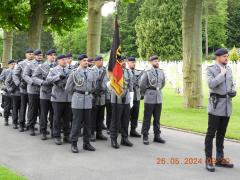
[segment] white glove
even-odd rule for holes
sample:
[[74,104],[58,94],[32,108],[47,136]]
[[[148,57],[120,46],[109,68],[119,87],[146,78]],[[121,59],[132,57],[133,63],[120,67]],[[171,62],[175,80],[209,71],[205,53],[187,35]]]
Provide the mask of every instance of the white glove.
[[134,107],[133,106],[134,94],[134,92],[131,92],[129,93],[130,95],[130,108]]
[[107,83],[108,84],[106,84],[108,89],[111,90],[112,90],[112,88],[109,80]]

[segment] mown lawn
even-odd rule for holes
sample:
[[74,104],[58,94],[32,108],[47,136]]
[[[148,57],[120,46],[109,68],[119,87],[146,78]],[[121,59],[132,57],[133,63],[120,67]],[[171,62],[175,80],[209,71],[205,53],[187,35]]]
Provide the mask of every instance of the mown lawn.
[[0,166],[0,180],[27,180],[27,178],[23,177],[19,175],[18,175],[10,170],[2,166]]
[[[206,85],[204,88],[204,107],[200,109],[189,109],[183,108],[183,98],[181,95],[175,94],[173,89],[168,85],[164,88],[163,93],[163,106],[161,120],[161,124],[168,126],[173,127],[189,130],[197,132],[205,133],[207,128],[207,107],[208,95],[208,91]],[[236,139],[240,139],[240,94],[238,94],[233,100],[233,114],[231,117],[226,136],[229,138]],[[142,120],[143,118],[143,106],[144,108],[143,102],[141,102],[140,115],[139,119]]]

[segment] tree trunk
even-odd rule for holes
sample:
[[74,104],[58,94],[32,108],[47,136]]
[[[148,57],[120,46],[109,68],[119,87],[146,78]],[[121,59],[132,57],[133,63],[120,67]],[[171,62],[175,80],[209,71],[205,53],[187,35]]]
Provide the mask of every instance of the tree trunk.
[[207,61],[208,59],[208,2],[209,1],[205,0],[205,57]]
[[36,0],[35,2],[31,4],[31,10],[32,8],[30,19],[30,23],[31,21],[30,27],[28,33],[28,46],[31,48],[36,49],[40,49],[41,41],[41,35],[43,23],[44,17],[44,9],[42,0]]
[[103,5],[105,1],[106,0],[88,0],[88,22],[87,41],[87,55],[90,57],[94,57],[100,53],[101,31],[102,27],[102,23],[101,8]]
[[202,106],[202,74],[201,70],[202,56],[202,14],[203,0],[183,0],[183,9],[182,24],[183,32],[182,30],[183,40],[183,89],[184,103],[184,107],[189,108],[197,108]]
[[3,34],[3,52],[2,59],[3,67],[7,67],[7,63],[9,59],[12,59],[12,54],[13,38],[13,32],[11,31],[5,31],[4,29]]

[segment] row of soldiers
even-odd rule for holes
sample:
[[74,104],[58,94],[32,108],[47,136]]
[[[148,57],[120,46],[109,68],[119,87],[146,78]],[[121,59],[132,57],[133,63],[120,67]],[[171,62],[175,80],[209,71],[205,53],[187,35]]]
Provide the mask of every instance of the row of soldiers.
[[[120,147],[117,140],[119,132],[121,135],[121,145],[128,146],[134,146],[128,139],[129,124],[131,123],[130,136],[135,137],[142,137],[136,130],[138,123],[138,117],[140,104],[140,100],[144,97],[144,118],[142,126],[143,143],[147,145],[150,143],[148,138],[151,120],[152,115],[154,119],[153,124],[154,137],[153,142],[166,143],[160,136],[160,119],[162,104],[162,95],[161,90],[165,84],[165,77],[163,72],[159,67],[159,61],[157,56],[152,56],[149,60],[149,67],[143,71],[136,70],[136,59],[133,57],[121,57],[120,61],[123,71],[124,90],[121,96],[117,96],[111,88],[106,67],[103,66],[103,59],[100,55],[94,58],[89,58],[84,54],[78,56],[78,63],[72,66],[72,53],[57,55],[54,49],[46,51],[46,61],[43,61],[43,54],[41,50],[36,50],[28,49],[25,53],[26,59],[20,61],[8,60],[9,68],[3,70],[0,76],[0,80],[4,82],[3,94],[4,104],[4,113],[5,125],[8,125],[10,110],[12,107],[12,118],[13,128],[23,132],[28,129],[31,136],[35,136],[37,119],[39,115],[40,134],[42,140],[47,140],[47,136],[49,132],[54,139],[55,144],[60,145],[63,143],[71,143],[71,149],[74,154],[79,152],[77,144],[79,136],[83,135],[83,149],[91,151],[96,150],[89,141],[102,140],[107,140],[107,138],[103,133],[105,110],[106,108],[106,123],[110,135],[112,147],[116,149]],[[48,120],[50,125],[50,132],[48,130]]]

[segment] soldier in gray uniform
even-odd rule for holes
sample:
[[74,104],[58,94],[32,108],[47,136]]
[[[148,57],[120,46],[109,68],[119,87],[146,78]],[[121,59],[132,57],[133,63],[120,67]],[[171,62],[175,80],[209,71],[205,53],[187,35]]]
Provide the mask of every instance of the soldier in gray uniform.
[[95,59],[95,65],[93,68],[96,78],[96,90],[93,95],[93,99],[92,116],[92,123],[91,136],[94,137],[93,139],[95,139],[95,132],[96,130],[96,139],[101,140],[107,140],[107,136],[106,138],[102,133],[102,125],[104,120],[105,104],[105,95],[107,88],[107,82],[108,80],[107,76],[106,69],[103,65],[103,59],[101,56],[97,56]]
[[112,116],[110,128],[111,146],[114,148],[118,149],[119,147],[117,140],[119,130],[121,129],[121,134],[122,138],[121,141],[121,145],[128,146],[130,147],[134,145],[129,141],[128,136],[128,132],[130,113],[130,109],[133,105],[133,85],[132,74],[129,69],[126,69],[126,64],[125,57],[121,56],[123,72],[124,87],[124,91],[120,98],[118,97],[112,89],[111,94],[112,112]]
[[51,98],[53,109],[54,114],[53,115],[53,133],[55,144],[60,145],[62,144],[61,135],[61,121],[63,126],[64,136],[63,141],[66,143],[70,143],[69,139],[70,127],[70,121],[72,120],[71,101],[71,96],[65,89],[65,87],[70,71],[67,67],[66,55],[59,55],[56,60],[58,65],[51,70],[50,71],[46,79],[48,83],[53,85],[52,89]]
[[130,119],[131,125],[130,136],[135,137],[141,137],[141,136],[136,130],[138,124],[138,120],[140,104],[141,97],[140,90],[140,82],[141,76],[143,71],[138,70],[135,68],[136,64],[136,60],[135,57],[128,57],[128,66],[131,72],[132,72],[133,78],[133,83],[134,97],[133,106],[130,110]]
[[83,54],[79,55],[78,59],[80,63],[79,67],[73,71],[69,77],[65,88],[68,93],[72,94],[72,104],[71,104],[73,115],[73,119],[70,137],[72,144],[72,145],[71,149],[73,153],[78,153],[79,151],[77,145],[79,134],[80,129],[82,124],[83,124],[83,149],[91,151],[95,151],[95,148],[90,144],[91,126],[91,118],[92,100],[93,96],[92,95],[96,87],[96,78],[93,70],[91,70],[88,66],[87,56]]
[[69,70],[72,70],[76,68],[76,66],[72,65],[72,59],[73,61],[72,54],[70,52],[66,54],[67,63],[68,65],[67,66]]
[[23,78],[23,73],[25,68],[34,58],[33,50],[31,49],[29,49],[25,51],[25,53],[26,59],[18,63],[16,67],[13,72],[13,80],[16,86],[19,87],[20,87],[21,103],[21,105],[19,117],[19,131],[22,132],[24,131],[25,123],[26,119],[25,121],[26,112],[28,101],[27,88],[27,84],[25,80]]
[[33,74],[32,78],[34,82],[40,86],[40,131],[42,135],[41,139],[43,140],[47,140],[47,130],[48,114],[49,116],[50,126],[52,138],[53,136],[53,113],[52,104],[50,100],[51,97],[52,87],[51,83],[47,82],[46,79],[49,72],[52,68],[54,68],[56,56],[55,54],[56,54],[55,50],[51,49],[46,52],[47,59],[46,62],[45,62],[36,68],[35,72]]
[[23,74],[23,78],[27,83],[27,91],[29,104],[28,109],[27,115],[28,123],[27,122],[30,131],[30,135],[33,136],[35,136],[35,126],[40,110],[40,106],[39,101],[40,101],[39,97],[40,91],[40,86],[36,83],[34,82],[32,77],[36,69],[42,64],[43,60],[43,55],[41,50],[35,50],[34,53],[35,58],[32,62],[28,64],[24,70]]
[[153,119],[154,142],[163,143],[165,143],[165,139],[164,141],[160,136],[161,131],[160,130],[160,120],[162,105],[162,89],[165,85],[165,77],[164,73],[162,69],[159,69],[159,61],[157,56],[154,56],[150,57],[149,62],[151,66],[149,69],[145,71],[141,78],[140,87],[141,93],[143,93],[144,97],[144,115],[142,127],[143,141],[144,144],[147,145],[149,144],[148,136],[151,122],[151,118],[153,115],[154,121]]
[[215,64],[211,65],[207,67],[207,80],[209,88],[210,94],[208,106],[208,127],[205,139],[206,168],[208,171],[213,172],[215,171],[214,163],[213,162],[212,157],[213,139],[216,133],[216,166],[221,167],[233,168],[233,164],[231,164],[228,160],[224,158],[224,151],[223,153],[224,145],[224,139],[228,124],[232,111],[232,98],[236,96],[235,86],[234,88],[232,73],[231,68],[227,66],[228,60],[228,51],[225,49],[220,49],[215,52]]
[[20,95],[20,91],[19,87],[16,86],[13,80],[13,73],[15,64],[13,64],[11,69],[7,77],[6,78],[5,82],[7,90],[10,94],[12,102],[12,116],[13,128],[16,129],[18,128],[18,118],[20,110],[21,100]]
[[[14,60],[9,60],[8,63],[9,68],[8,66],[8,68],[3,70],[0,76],[0,81],[3,81],[4,83],[4,85],[2,89],[3,90],[3,94],[2,98],[4,98],[4,112],[5,126],[9,125],[8,124],[8,121],[10,113],[11,107],[12,101],[11,103],[11,98],[10,94],[7,90],[6,83],[6,79],[10,72],[14,67]],[[18,127],[14,125],[13,128]]]

